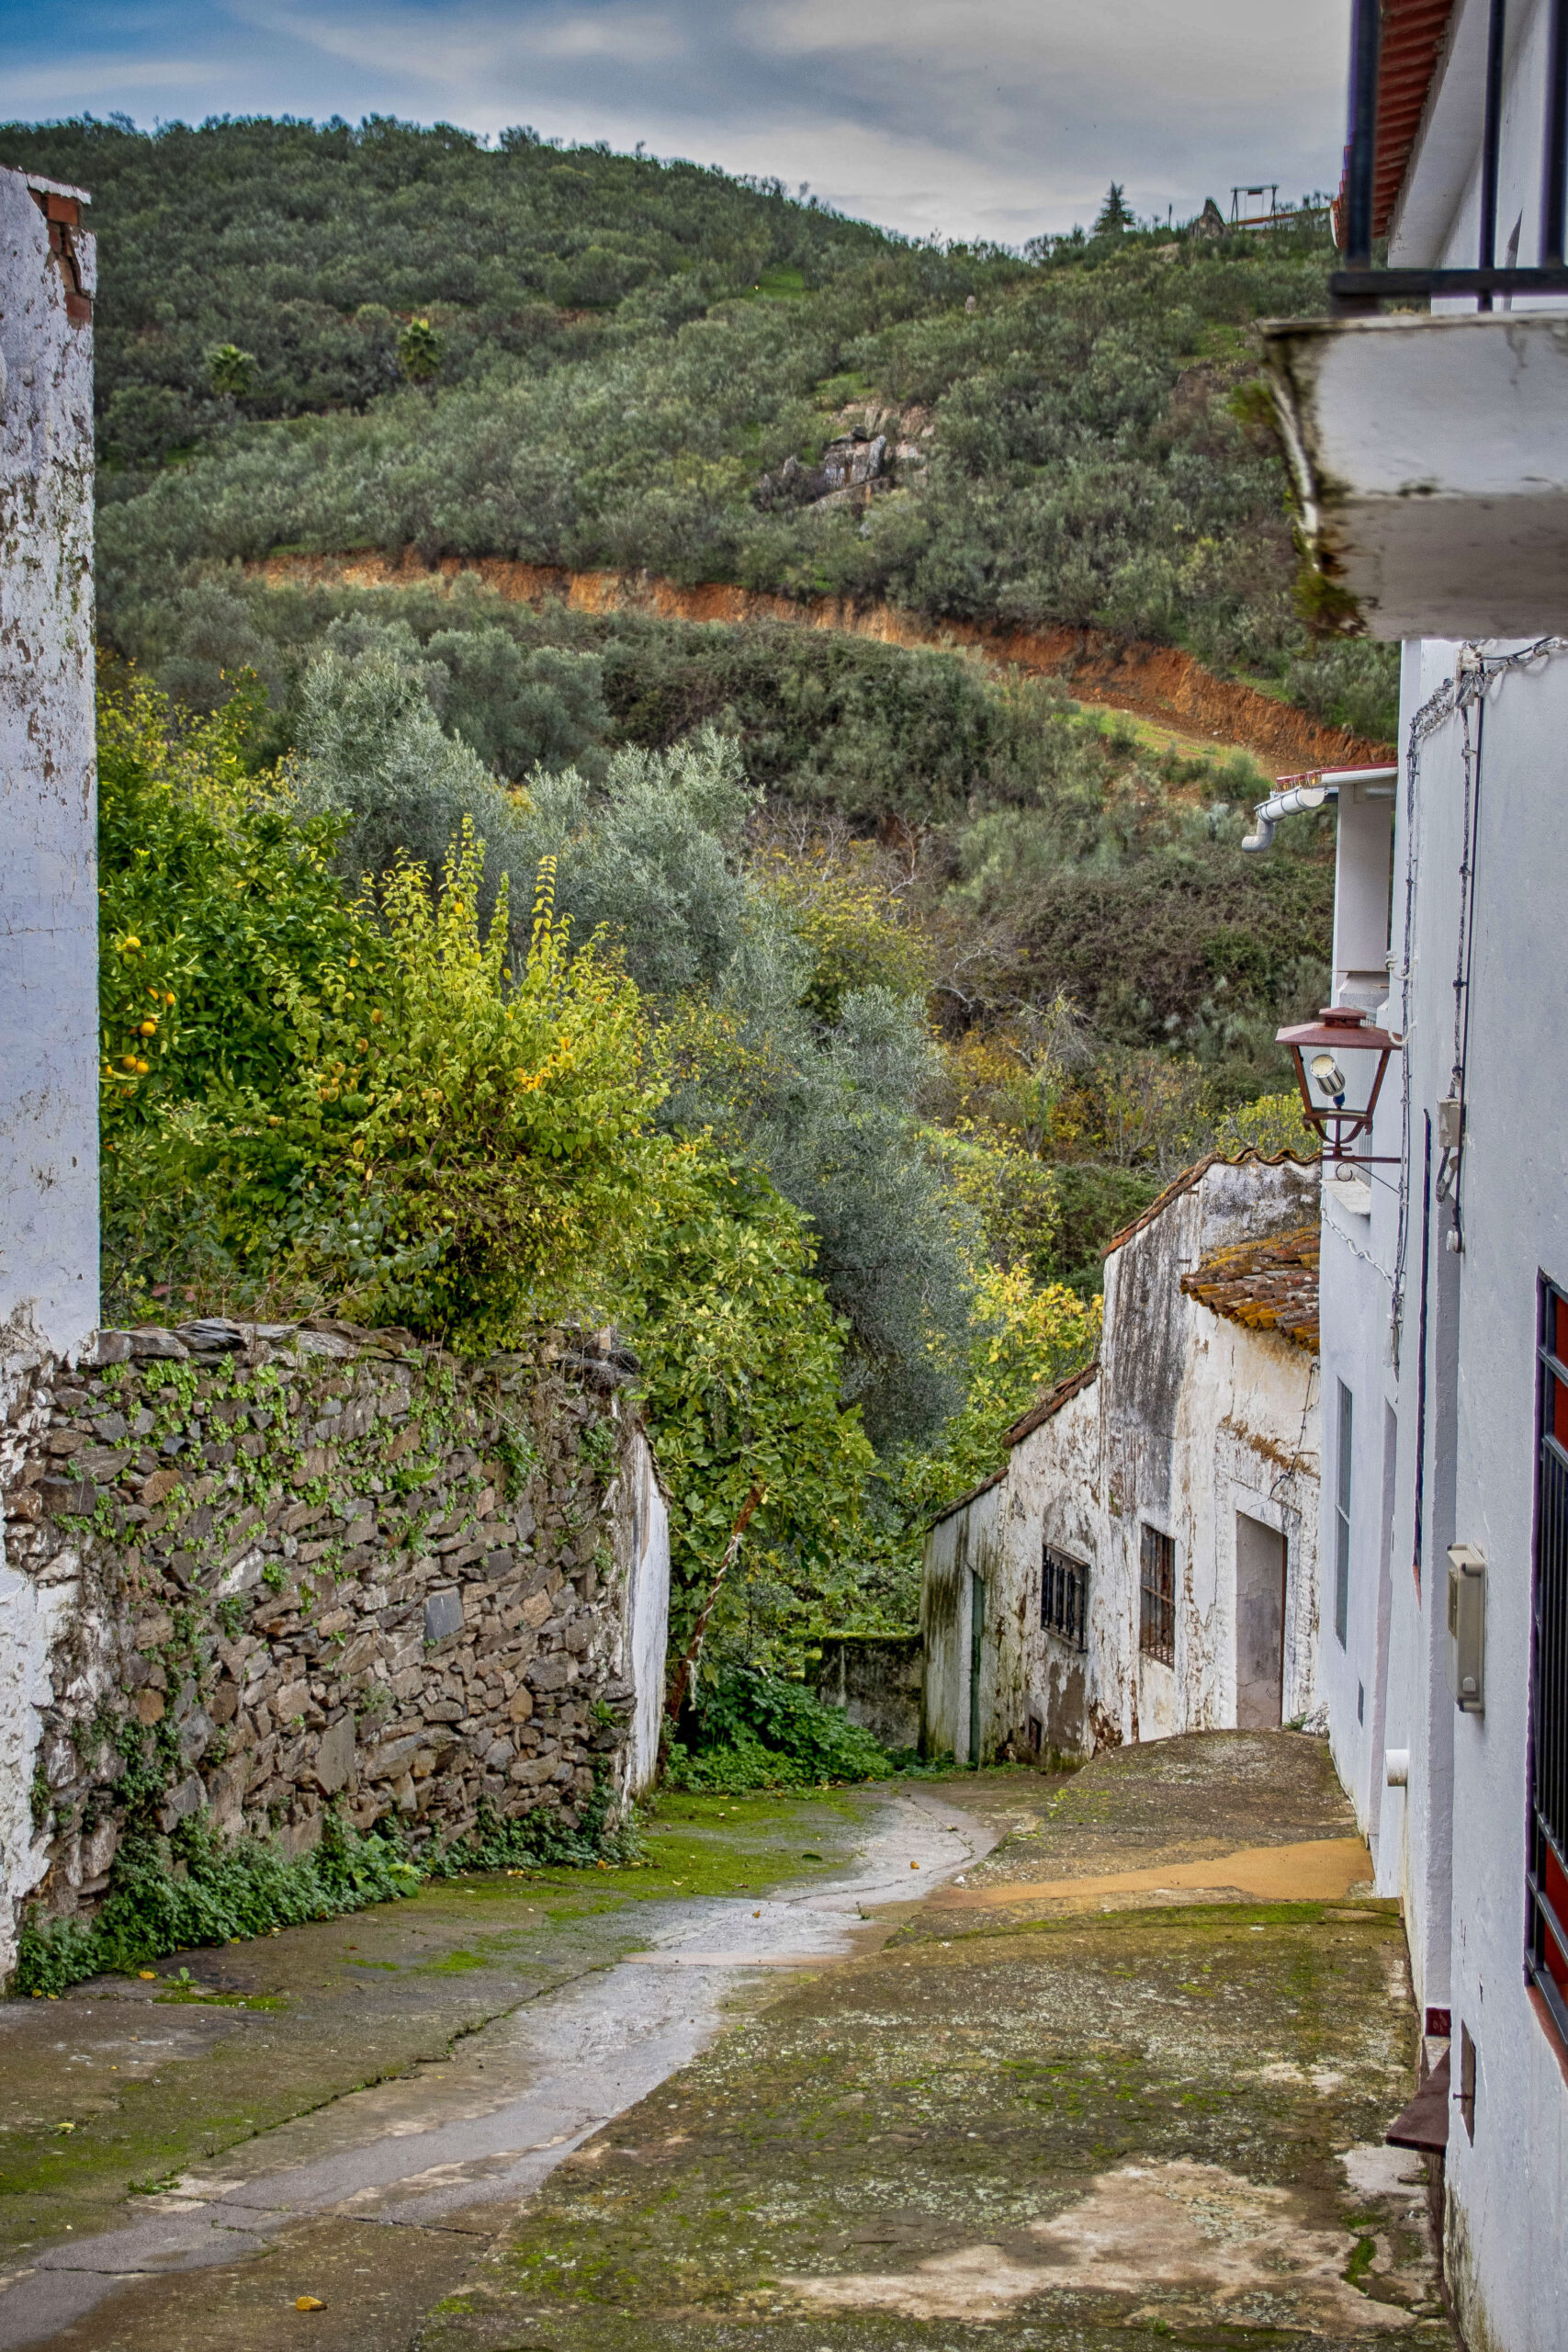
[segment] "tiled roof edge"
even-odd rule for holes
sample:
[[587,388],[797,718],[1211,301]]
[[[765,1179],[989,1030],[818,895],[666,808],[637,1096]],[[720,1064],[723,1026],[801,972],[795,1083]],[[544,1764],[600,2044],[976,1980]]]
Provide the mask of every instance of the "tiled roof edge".
[[1300,1155],[1285,1150],[1270,1155],[1249,1147],[1240,1154],[1211,1153],[1176,1177],[1142,1214],[1111,1238],[1104,1253],[1108,1259],[1129,1239],[1158,1217],[1174,1201],[1195,1187],[1211,1168],[1222,1164],[1235,1167],[1250,1164],[1277,1167],[1289,1163],[1303,1167],[1318,1166],[1318,1155]]
[[978,1484],[934,1513],[928,1521],[928,1529],[934,1529],[948,1518],[966,1508],[985,1493],[1006,1478],[1010,1464],[1004,1464]]
[[1059,1382],[1010,1428],[1004,1436],[1010,1450],[1054,1416],[1065,1404],[1092,1383],[1098,1375],[1100,1364],[1097,1359],[1075,1374]]

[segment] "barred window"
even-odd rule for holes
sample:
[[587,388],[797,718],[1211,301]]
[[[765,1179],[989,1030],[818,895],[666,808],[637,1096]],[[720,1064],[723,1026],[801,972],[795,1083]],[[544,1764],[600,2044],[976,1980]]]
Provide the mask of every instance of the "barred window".
[[1145,1523],[1142,1528],[1141,1544],[1140,1649],[1171,1666],[1174,1662],[1175,1598],[1175,1539]]
[[1349,1589],[1351,1488],[1353,1449],[1353,1395],[1341,1380],[1337,1390],[1338,1398],[1335,1529],[1336,1577],[1334,1611],[1334,1629],[1341,1648],[1347,1645]]
[[1537,1468],[1531,1734],[1529,1752],[1529,1849],[1527,1890],[1527,1968],[1562,2040],[1568,2044],[1568,1295],[1543,1282],[1540,1306],[1540,1403]]
[[1046,1543],[1042,1543],[1041,1628],[1052,1632],[1080,1651],[1086,1648],[1088,1566]]

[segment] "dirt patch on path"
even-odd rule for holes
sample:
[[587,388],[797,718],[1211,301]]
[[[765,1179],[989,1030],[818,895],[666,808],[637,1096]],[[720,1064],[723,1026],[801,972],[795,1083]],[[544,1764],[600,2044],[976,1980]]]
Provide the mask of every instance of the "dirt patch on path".
[[1127,712],[1212,752],[1246,751],[1268,772],[1381,762],[1394,756],[1386,747],[1316,722],[1303,711],[1237,680],[1220,680],[1180,650],[1119,639],[1096,630],[1064,627],[1033,631],[953,620],[934,623],[880,601],[824,597],[799,599],[720,583],[685,585],[643,573],[573,571],[495,558],[446,558],[429,567],[411,550],[395,560],[376,552],[324,556],[278,555],[246,566],[269,584],[390,589],[475,576],[508,601],[540,605],[551,598],[584,613],[637,612],[659,618],[734,626],[759,619],[855,635],[904,648],[971,648],[997,665],[1062,679],[1078,699]]

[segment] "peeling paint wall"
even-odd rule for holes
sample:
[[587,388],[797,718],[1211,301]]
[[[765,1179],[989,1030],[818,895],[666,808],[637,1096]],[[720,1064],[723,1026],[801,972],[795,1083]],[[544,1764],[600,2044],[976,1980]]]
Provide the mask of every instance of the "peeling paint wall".
[[[1188,1731],[1237,1724],[1238,1514],[1283,1542],[1280,1719],[1288,1723],[1316,1712],[1318,1395],[1316,1359],[1284,1337],[1229,1321],[1180,1291],[1180,1278],[1218,1248],[1299,1226],[1315,1213],[1316,1169],[1217,1161],[1122,1243],[1108,1261],[1100,1371],[1012,1446],[1004,1478],[936,1524],[928,1541],[924,1582],[929,1736],[966,1758],[969,1568],[987,1580],[981,1679],[983,1752],[1079,1752]],[[1174,1540],[1177,1554],[1174,1663],[1140,1651],[1141,1541],[1145,1522]],[[1042,1623],[1042,1545],[1084,1565],[1089,1580],[1084,1646]]]
[[0,1359],[31,1341],[62,1355],[75,1350],[97,1322],[97,1079],[96,790],[93,693],[92,301],[96,242],[80,225],[82,196],[0,168],[0,990],[7,1013],[0,1033]]
[[993,1719],[997,1666],[995,1644],[983,1642],[980,1710],[982,1758],[972,1755],[970,1739],[971,1577],[980,1576],[986,1589],[987,1619],[994,1619],[998,1590],[1006,1583],[1006,1553],[1000,1517],[1006,1487],[999,1481],[980,1493],[968,1507],[939,1521],[928,1537],[922,1582],[921,1625],[925,1664],[924,1743],[928,1755],[953,1755],[959,1763],[981,1761],[987,1749],[986,1728]]

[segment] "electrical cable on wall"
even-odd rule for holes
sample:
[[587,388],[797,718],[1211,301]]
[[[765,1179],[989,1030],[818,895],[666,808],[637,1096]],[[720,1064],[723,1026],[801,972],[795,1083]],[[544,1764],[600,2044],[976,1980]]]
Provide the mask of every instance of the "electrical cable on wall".
[[[1472,761],[1468,713],[1472,705],[1483,709],[1488,687],[1510,673],[1568,652],[1568,638],[1552,633],[1506,655],[1487,655],[1472,645],[1463,647],[1453,676],[1444,682],[1411,718],[1405,760],[1405,893],[1401,970],[1402,1128],[1398,1222],[1390,1313],[1391,1363],[1396,1374],[1400,1369],[1411,1221],[1409,1176],[1412,1117],[1410,1034],[1411,967],[1419,856],[1417,790],[1420,744],[1456,715],[1464,721],[1465,830],[1461,868],[1461,908],[1456,996],[1456,1067],[1462,1120],[1462,1079],[1467,1046],[1471,964],[1474,929],[1473,848],[1479,808],[1481,726],[1480,711]],[[1461,1233],[1459,1198],[1455,1198],[1456,1232]],[[1457,1167],[1448,1181],[1457,1190]]]

